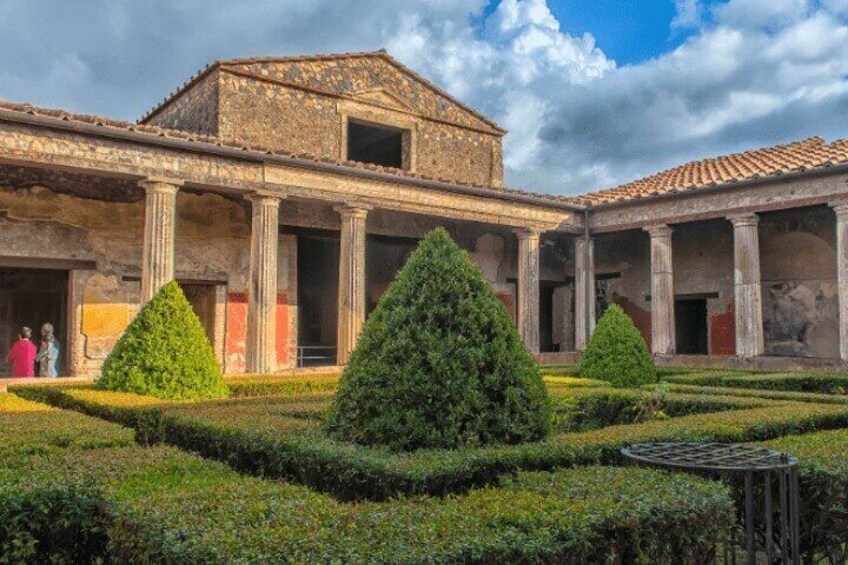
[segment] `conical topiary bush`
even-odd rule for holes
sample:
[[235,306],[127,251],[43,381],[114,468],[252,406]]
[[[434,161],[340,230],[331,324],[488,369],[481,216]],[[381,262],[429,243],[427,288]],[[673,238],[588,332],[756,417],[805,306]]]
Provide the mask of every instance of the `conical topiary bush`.
[[657,373],[654,361],[641,334],[630,318],[619,305],[611,305],[605,312],[599,321],[581,357],[580,366],[580,376],[608,381],[614,386],[625,387],[637,386],[657,381]]
[[156,295],[143,307],[124,333],[105,361],[97,384],[99,388],[136,393],[171,399],[196,399],[225,397],[228,393],[212,348],[197,316],[177,283],[173,281],[162,287]]
[[342,377],[326,426],[329,434],[337,439],[368,445],[383,445],[395,450],[411,450],[419,448],[448,448],[495,443],[518,443],[540,439],[549,432],[551,415],[549,400],[536,363],[523,344],[510,317],[477,267],[443,229],[434,230],[421,242],[364,325],[357,346]]

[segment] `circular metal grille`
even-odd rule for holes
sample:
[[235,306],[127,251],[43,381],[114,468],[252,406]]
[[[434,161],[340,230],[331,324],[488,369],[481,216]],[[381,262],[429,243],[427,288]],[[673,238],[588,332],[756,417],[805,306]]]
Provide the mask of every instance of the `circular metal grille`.
[[728,539],[717,545],[712,563],[735,564],[739,562],[754,565],[759,563],[800,565],[801,559],[797,459],[784,453],[760,447],[738,444],[678,442],[652,442],[625,446],[620,452],[636,465],[654,467],[686,472],[725,482],[736,495],[738,523],[732,530]]
[[703,471],[760,471],[786,469],[797,465],[797,459],[784,453],[764,448],[739,444],[705,443],[680,443],[658,442],[631,445],[622,449],[622,453],[628,458],[645,464]]

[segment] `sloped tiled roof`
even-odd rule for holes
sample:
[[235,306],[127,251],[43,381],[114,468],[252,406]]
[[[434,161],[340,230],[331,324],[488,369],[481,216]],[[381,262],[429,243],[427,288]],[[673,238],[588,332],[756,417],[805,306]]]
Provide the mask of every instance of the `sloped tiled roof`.
[[333,54],[322,54],[287,56],[273,56],[216,60],[194,75],[163,99],[159,104],[152,108],[139,119],[139,123],[146,122],[190,87],[212,70],[219,67],[226,68],[233,66],[261,63],[289,63],[323,61],[327,61],[370,57],[382,59],[403,72],[409,75],[427,87],[477,118],[498,132],[505,133],[507,132],[490,118],[459,100],[429,80],[403,64],[389,54],[387,50],[382,49],[375,51],[353,52]]
[[690,162],[668,170],[612,188],[576,197],[578,202],[589,206],[628,201],[656,196],[693,191],[710,187],[716,187],[755,179],[777,177],[785,174],[828,167],[848,163],[848,139],[840,139],[828,144],[822,137],[812,137],[801,141]]

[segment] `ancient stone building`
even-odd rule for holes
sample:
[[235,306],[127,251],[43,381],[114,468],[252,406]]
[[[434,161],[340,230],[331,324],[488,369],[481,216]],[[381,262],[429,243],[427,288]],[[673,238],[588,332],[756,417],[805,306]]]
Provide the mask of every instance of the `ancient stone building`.
[[817,139],[689,164],[620,187],[578,197],[552,197],[503,188],[502,129],[382,52],[222,61],[209,66],[135,124],[12,103],[0,103],[0,358],[11,344],[19,327],[54,323],[63,351],[63,374],[93,375],[139,307],[165,282],[176,278],[196,309],[226,373],[259,372],[346,362],[362,323],[418,241],[430,229],[443,225],[478,264],[517,323],[528,347],[552,358],[581,348],[604,306],[617,301],[631,314],[656,355],[676,362],[839,365],[848,355],[848,219],[848,143]]

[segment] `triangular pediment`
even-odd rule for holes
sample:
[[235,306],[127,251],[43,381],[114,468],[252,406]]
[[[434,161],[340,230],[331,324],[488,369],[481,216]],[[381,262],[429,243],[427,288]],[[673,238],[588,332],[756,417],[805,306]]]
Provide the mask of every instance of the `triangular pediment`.
[[250,75],[262,80],[270,80],[282,85],[291,85],[380,107],[413,113],[462,127],[478,128],[499,135],[506,133],[491,120],[458,100],[443,90],[394,59],[384,51],[345,54],[241,59],[219,62],[226,70],[236,70],[245,75]]
[[403,110],[410,110],[410,106],[399,98],[383,88],[375,88],[352,93],[352,97],[360,102],[376,104],[382,106]]

